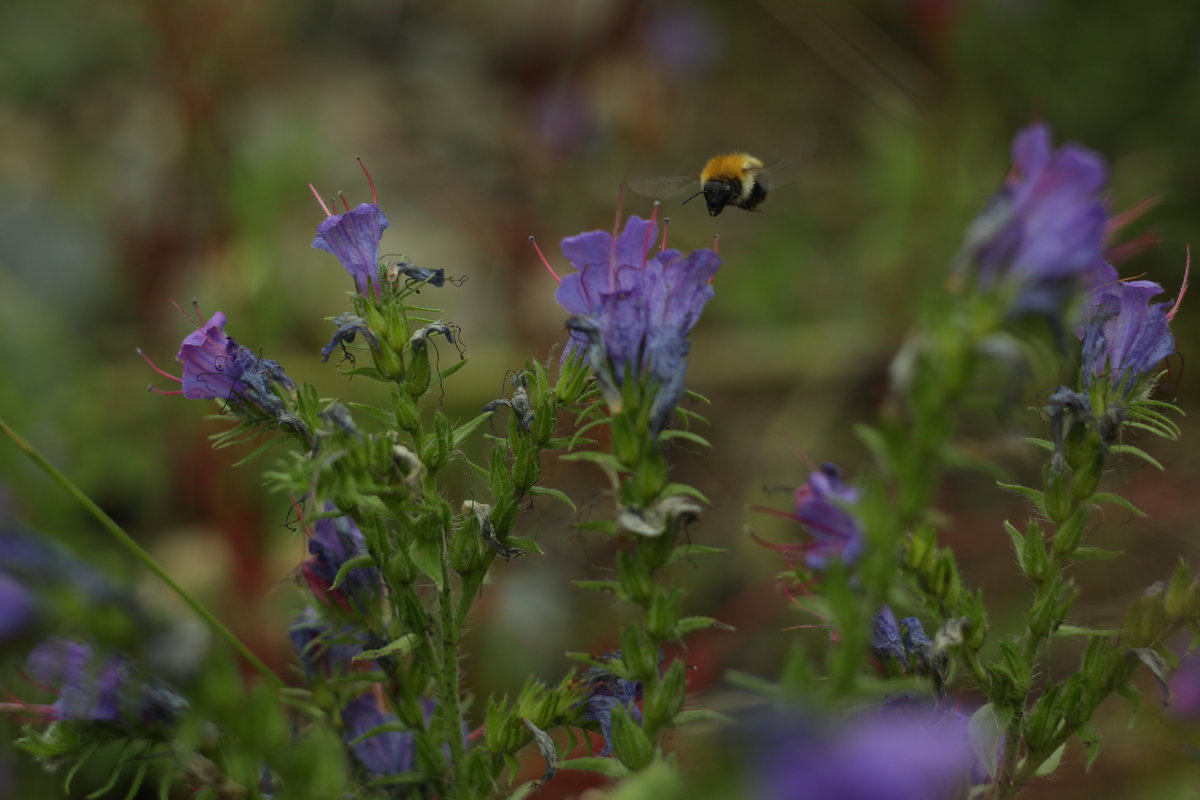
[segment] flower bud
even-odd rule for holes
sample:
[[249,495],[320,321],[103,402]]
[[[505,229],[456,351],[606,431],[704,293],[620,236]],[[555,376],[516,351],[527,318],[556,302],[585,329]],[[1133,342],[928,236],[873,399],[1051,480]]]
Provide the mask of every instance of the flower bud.
[[615,755],[629,769],[635,771],[647,766],[654,757],[654,746],[644,729],[636,723],[624,706],[618,705],[613,708],[612,717],[612,744]]

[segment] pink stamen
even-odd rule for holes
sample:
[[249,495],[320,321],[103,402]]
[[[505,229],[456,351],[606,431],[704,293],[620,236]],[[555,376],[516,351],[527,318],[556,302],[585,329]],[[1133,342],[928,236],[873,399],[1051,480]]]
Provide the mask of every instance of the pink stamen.
[[670,221],[670,217],[665,217],[663,223],[663,230],[661,242],[659,250],[660,253],[666,249],[667,235]]
[[557,282],[561,284],[561,278],[552,267],[544,255],[536,241],[535,237],[531,235],[529,239],[542,263],[554,278]]
[[620,231],[620,227],[623,211],[624,184],[620,184],[618,190],[618,199],[613,231],[613,250],[615,251],[616,240]]
[[329,210],[324,201],[312,183],[310,182],[308,186],[319,204],[326,213],[327,217],[334,216]]
[[1185,273],[1175,303],[1167,314],[1166,318],[1168,322],[1172,321],[1179,308],[1180,304],[1186,293],[1189,284],[1190,264],[1190,244],[1186,248],[1186,254]]
[[204,320],[199,311],[197,299],[193,299],[192,304],[197,316],[197,320],[193,320],[189,315],[177,302],[174,298],[169,298],[169,302],[177,311],[189,324],[198,329],[203,326]]
[[1106,239],[1119,230],[1135,221],[1157,205],[1158,199],[1155,195],[1147,195],[1138,202],[1107,220],[1104,231]]
[[183,389],[175,390],[166,390],[160,389],[152,385],[147,385],[147,391],[166,396],[177,395],[183,395]]
[[338,198],[340,198],[346,211],[350,211],[350,207],[342,191],[338,191]]
[[470,732],[467,737],[467,742],[475,742],[481,739],[486,732],[486,726],[480,726],[480,727]]
[[371,175],[367,169],[361,157],[356,158],[367,179],[371,190],[372,204],[377,205],[377,192]]
[[158,374],[173,381],[181,383],[182,379],[167,372],[158,367],[142,349],[139,346],[136,350],[137,354]]
[[719,255],[719,234],[714,234],[713,241],[713,252]]

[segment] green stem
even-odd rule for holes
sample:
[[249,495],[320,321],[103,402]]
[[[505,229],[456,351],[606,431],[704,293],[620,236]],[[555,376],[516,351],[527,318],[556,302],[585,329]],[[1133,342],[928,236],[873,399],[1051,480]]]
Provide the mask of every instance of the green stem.
[[269,681],[277,687],[283,687],[283,681],[252,652],[248,647],[205,607],[177,583],[156,560],[131,537],[76,485],[11,428],[4,420],[0,418],[0,431],[6,436],[37,465],[82,505],[114,538],[186,603],[221,637],[225,639],[240,655]]
[[445,724],[445,733],[450,754],[451,779],[443,790],[443,798],[455,798],[461,796],[465,750],[462,733],[463,723],[459,689],[460,679],[458,641],[461,634],[461,627],[457,626],[454,605],[454,591],[447,547],[442,548],[442,587],[439,592],[439,604],[442,645],[441,666],[439,673],[439,700],[440,712]]

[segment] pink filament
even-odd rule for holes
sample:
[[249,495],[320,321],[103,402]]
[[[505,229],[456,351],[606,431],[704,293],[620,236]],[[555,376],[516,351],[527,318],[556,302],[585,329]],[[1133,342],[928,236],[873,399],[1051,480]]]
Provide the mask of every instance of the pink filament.
[[529,239],[542,263],[554,278],[557,282],[561,284],[561,278],[552,267],[544,255],[536,241],[535,237],[531,235]]
[[1186,259],[1185,272],[1180,289],[1175,302],[1166,317],[1168,322],[1172,321],[1179,308],[1181,302],[1187,292],[1190,269],[1190,245],[1188,245],[1186,250],[1187,254]]
[[329,210],[324,201],[311,182],[308,185],[314,196],[319,204],[326,213],[327,217],[334,216]]
[[372,204],[377,205],[377,192],[371,175],[367,169],[361,157],[358,157],[357,160],[368,181],[371,190],[372,200]]

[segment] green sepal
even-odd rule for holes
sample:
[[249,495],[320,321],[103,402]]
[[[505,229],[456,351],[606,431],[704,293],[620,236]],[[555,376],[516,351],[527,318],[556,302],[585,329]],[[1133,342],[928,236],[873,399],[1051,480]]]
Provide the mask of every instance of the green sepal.
[[528,494],[535,496],[544,496],[556,499],[570,507],[573,511],[577,511],[577,507],[570,497],[560,490],[543,486],[531,486],[528,490]]
[[612,707],[612,745],[614,754],[625,766],[634,771],[642,769],[653,760],[655,747],[642,726],[637,723],[624,705],[618,703]]
[[490,411],[481,414],[454,429],[452,437],[452,441],[454,448],[460,447],[467,438],[485,422],[492,416],[494,412]]
[[690,431],[679,429],[670,429],[659,432],[658,439],[661,442],[677,439],[682,439],[691,442],[707,449],[711,449],[712,445],[703,437]]
[[1045,514],[1046,512],[1044,493],[1036,489],[1020,485],[1001,482],[997,482],[997,486],[1002,489],[1021,495],[1031,502],[1040,513]]
[[387,656],[398,655],[405,655],[412,651],[418,640],[413,633],[405,633],[395,640],[378,649],[364,651],[352,657],[351,661],[361,661],[376,660]]
[[1096,492],[1091,497],[1092,501],[1096,503],[1108,503],[1113,504],[1139,517],[1145,517],[1148,515],[1139,509],[1129,500],[1121,495],[1107,492]]
[[1162,464],[1147,453],[1139,448],[1129,445],[1110,445],[1109,452],[1113,454],[1125,454],[1133,456],[1156,468],[1161,471],[1165,469]]

